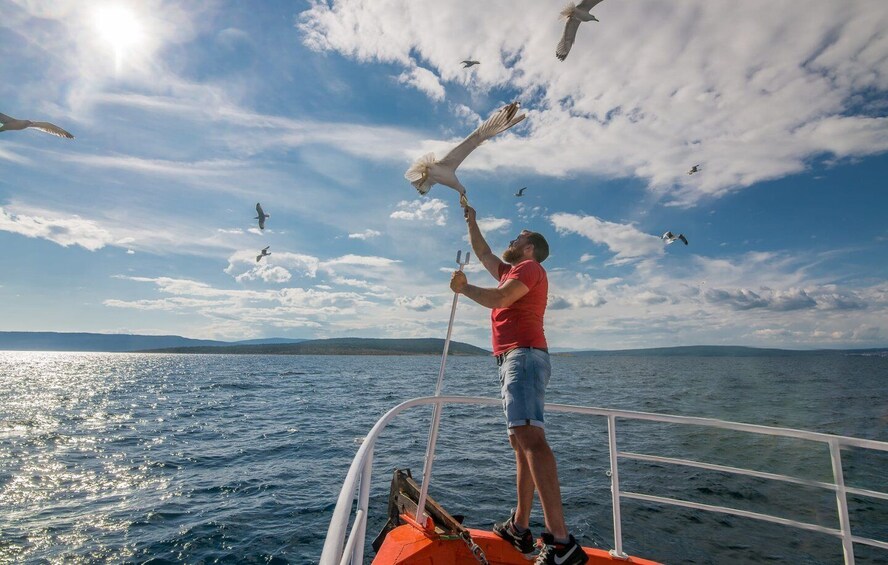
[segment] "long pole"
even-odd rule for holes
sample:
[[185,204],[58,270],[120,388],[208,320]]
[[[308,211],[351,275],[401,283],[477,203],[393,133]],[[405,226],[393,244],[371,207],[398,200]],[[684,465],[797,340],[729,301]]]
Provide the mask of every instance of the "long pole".
[[[423,477],[415,518],[416,522],[425,525],[424,509],[431,477],[431,473],[441,413],[441,403],[434,403],[433,413],[423,470]],[[448,326],[440,368],[435,390],[436,398],[441,395],[446,363],[459,293],[454,293]],[[470,253],[466,251],[465,262],[461,261],[462,252],[458,250],[456,261],[459,271],[462,271],[464,266],[469,263]]]

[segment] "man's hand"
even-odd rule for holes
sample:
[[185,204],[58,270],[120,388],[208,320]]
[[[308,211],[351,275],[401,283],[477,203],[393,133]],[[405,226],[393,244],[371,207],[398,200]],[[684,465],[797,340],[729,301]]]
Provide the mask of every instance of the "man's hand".
[[464,272],[460,271],[454,271],[451,278],[450,285],[451,290],[457,294],[461,293],[467,284],[467,278]]
[[476,213],[475,209],[470,206],[466,206],[464,209],[464,216],[468,225],[470,225],[476,222]]

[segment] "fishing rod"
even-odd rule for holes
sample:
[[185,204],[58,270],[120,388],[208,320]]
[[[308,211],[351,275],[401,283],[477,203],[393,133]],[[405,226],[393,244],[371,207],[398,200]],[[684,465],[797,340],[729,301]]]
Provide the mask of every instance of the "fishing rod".
[[[433,410],[433,415],[425,457],[420,494],[417,504],[415,519],[418,524],[425,525],[424,509],[430,482],[435,446],[437,438],[441,412],[441,403],[435,403]],[[454,292],[449,321],[439,373],[435,390],[436,397],[441,395],[446,363],[459,293]],[[458,251],[456,259],[458,266],[458,271],[462,271],[464,266],[468,264],[470,259],[470,254],[467,250],[465,257],[465,262],[461,261],[463,251]]]

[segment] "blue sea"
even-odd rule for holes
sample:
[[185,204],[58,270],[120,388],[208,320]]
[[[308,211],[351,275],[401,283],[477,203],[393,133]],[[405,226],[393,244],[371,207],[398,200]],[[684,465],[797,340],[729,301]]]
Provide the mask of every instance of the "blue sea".
[[[440,361],[438,357],[259,356],[0,352],[0,563],[316,563],[345,472],[365,435],[380,416],[403,400],[433,394]],[[857,356],[743,357],[554,356],[548,402],[709,417],[888,441],[888,358]],[[629,553],[669,563],[842,563],[841,542],[835,537],[742,518],[626,500],[622,503],[624,548]],[[499,407],[451,406],[444,410],[430,494],[453,514],[464,514],[469,526],[485,528],[506,516],[514,503],[514,465]],[[773,514],[837,528],[835,497],[828,491],[690,468],[621,460],[620,476],[623,489]],[[629,423],[619,429],[620,450],[679,457],[832,481],[828,452],[818,444],[685,426]],[[605,422],[603,418],[553,413],[547,416],[547,433],[557,457],[568,525],[584,546],[613,547]],[[428,406],[412,409],[386,429],[376,448],[368,538],[382,527],[392,469],[407,466],[420,475],[431,413]],[[487,357],[450,357],[443,393],[499,397],[494,362]],[[888,457],[855,449],[843,453],[847,484],[888,492]],[[854,534],[888,540],[888,501],[849,497]],[[888,550],[856,545],[857,563],[888,563]],[[530,525],[537,534],[543,526],[538,506]]]

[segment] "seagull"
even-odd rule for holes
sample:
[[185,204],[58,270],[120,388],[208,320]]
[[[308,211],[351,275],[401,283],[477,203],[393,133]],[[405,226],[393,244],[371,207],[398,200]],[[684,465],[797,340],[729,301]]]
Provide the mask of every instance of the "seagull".
[[520,189],[515,194],[516,197],[522,197],[524,192],[527,188],[528,187],[524,187]]
[[688,245],[688,241],[684,235],[680,234],[676,237],[671,231],[667,231],[660,237],[665,241],[667,245],[673,243],[677,240],[681,241],[686,245]]
[[600,21],[589,11],[603,0],[583,0],[578,4],[570,4],[562,10],[560,15],[567,19],[564,31],[560,41],[556,49],[556,56],[561,62],[565,60],[575,40],[578,28],[581,22],[592,21]]
[[700,171],[700,166],[699,164],[695,164],[687,173],[687,175],[692,175]]
[[259,262],[263,257],[270,256],[271,254],[268,250],[270,246],[267,246],[261,250],[261,254],[256,257],[256,261]]
[[34,128],[44,132],[64,138],[73,139],[73,135],[61,128],[49,122],[35,122],[28,120],[24,120],[13,118],[4,114],[0,113],[0,131],[19,130],[23,130],[27,128]]
[[434,153],[429,153],[417,159],[405,173],[405,178],[422,194],[426,194],[434,184],[439,183],[452,188],[460,193],[460,204],[464,207],[468,206],[465,189],[456,176],[456,170],[466,157],[484,141],[510,128],[525,119],[525,114],[517,115],[519,103],[513,102],[498,110],[458,145],[448,152],[446,156],[440,160],[436,160]]
[[265,226],[265,219],[271,216],[264,213],[264,212],[259,202],[256,205],[256,210],[258,215],[253,219],[258,219],[259,225],[260,230],[264,230]]
[[480,64],[480,62],[475,60],[463,60],[461,63],[463,64],[463,68],[467,68],[476,65]]

